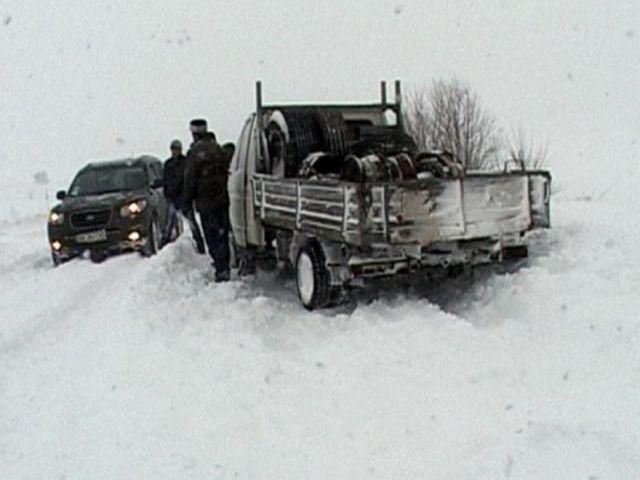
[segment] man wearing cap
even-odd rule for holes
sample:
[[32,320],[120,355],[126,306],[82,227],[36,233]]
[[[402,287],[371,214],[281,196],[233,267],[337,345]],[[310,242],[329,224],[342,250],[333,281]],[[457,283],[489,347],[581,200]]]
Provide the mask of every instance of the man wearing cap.
[[184,175],[186,158],[182,152],[182,143],[178,140],[173,140],[170,145],[171,156],[164,162],[164,194],[168,201],[168,219],[163,237],[163,244],[171,240],[171,234],[175,227],[178,220],[177,213],[181,212],[189,224],[196,247],[197,252],[201,254],[205,253],[204,241],[195,217],[192,205],[185,202],[183,198],[183,193]]
[[185,168],[184,198],[187,203],[194,202],[199,215],[208,249],[214,263],[216,282],[228,281],[230,277],[229,226],[229,218],[228,214],[229,202],[227,186],[229,171],[229,160],[217,141],[214,133],[208,130],[206,120],[200,119],[191,120],[190,127],[194,141],[188,153]]

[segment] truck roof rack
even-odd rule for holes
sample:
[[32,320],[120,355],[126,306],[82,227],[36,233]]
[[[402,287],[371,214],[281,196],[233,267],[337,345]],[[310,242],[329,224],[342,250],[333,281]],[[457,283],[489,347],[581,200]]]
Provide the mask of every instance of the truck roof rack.
[[258,122],[261,123],[262,113],[265,110],[300,109],[311,109],[315,110],[332,109],[365,110],[378,110],[383,111],[390,110],[396,113],[398,120],[398,125],[400,128],[401,118],[402,90],[400,80],[395,80],[394,85],[394,102],[390,103],[387,96],[387,81],[381,81],[380,86],[380,103],[320,103],[316,104],[310,103],[289,103],[263,104],[263,98],[262,83],[259,79],[256,83],[256,113],[258,118]]
[[366,109],[378,108],[382,110],[386,110],[390,109],[398,112],[401,108],[402,96],[401,84],[400,80],[395,80],[395,95],[393,103],[389,103],[387,96],[387,81],[381,81],[381,99],[380,103],[323,103],[316,104],[306,103],[289,103],[267,104],[263,104],[262,84],[261,80],[256,82],[256,104],[257,112],[267,109],[288,108],[337,108],[348,108],[357,109],[361,108]]

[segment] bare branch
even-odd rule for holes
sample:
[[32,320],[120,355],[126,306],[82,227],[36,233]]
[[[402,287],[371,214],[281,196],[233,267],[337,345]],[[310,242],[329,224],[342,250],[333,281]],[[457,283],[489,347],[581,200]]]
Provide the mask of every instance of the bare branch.
[[482,108],[478,96],[465,85],[461,84],[457,79],[435,81],[430,89],[418,88],[405,95],[404,103],[405,107],[404,117],[407,133],[412,136],[420,148],[426,150],[445,150],[451,152],[462,165],[469,169],[494,169],[498,167],[497,157],[501,144],[494,118]]
[[535,142],[531,134],[527,135],[521,128],[516,132],[511,134],[508,139],[509,157],[510,159],[518,162],[522,162],[527,169],[540,169],[544,167],[547,162],[549,154],[548,151],[548,146],[546,142],[539,143]]

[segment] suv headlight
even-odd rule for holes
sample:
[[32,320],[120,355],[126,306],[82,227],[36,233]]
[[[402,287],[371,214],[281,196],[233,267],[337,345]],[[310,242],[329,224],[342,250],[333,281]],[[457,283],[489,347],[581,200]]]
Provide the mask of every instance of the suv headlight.
[[147,201],[143,199],[131,202],[130,202],[121,207],[120,212],[121,217],[133,217],[143,213],[147,205]]
[[49,215],[48,220],[48,222],[52,225],[59,225],[63,224],[64,220],[64,213],[52,211]]

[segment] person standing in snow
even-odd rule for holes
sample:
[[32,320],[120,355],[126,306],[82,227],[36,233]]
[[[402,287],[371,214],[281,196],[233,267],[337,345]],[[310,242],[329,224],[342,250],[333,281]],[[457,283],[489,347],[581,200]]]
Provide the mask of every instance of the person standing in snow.
[[205,253],[204,241],[193,210],[193,205],[184,201],[183,194],[184,175],[186,158],[182,151],[182,143],[178,140],[173,140],[170,145],[171,156],[164,162],[164,194],[167,199],[168,209],[168,217],[163,237],[163,244],[167,243],[170,239],[171,233],[174,229],[178,220],[178,212],[182,213],[189,225],[196,247],[197,252],[201,254]]
[[190,127],[194,142],[188,152],[185,169],[184,197],[186,202],[194,202],[199,215],[208,249],[214,263],[215,271],[215,282],[221,282],[228,281],[230,277],[229,221],[229,199],[227,185],[229,170],[230,160],[216,140],[215,133],[208,131],[206,119],[196,119],[191,121]]
[[232,142],[228,142],[224,144],[223,143],[222,148],[226,155],[230,166],[231,162],[231,161],[235,152],[235,144]]

